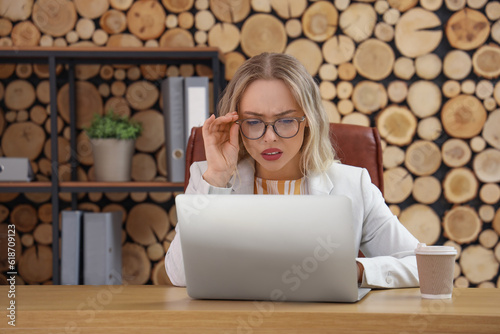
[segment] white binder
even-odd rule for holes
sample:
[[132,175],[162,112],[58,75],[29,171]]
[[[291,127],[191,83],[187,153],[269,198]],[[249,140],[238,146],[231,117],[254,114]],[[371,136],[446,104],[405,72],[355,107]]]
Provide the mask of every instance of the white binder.
[[28,158],[1,157],[0,160],[0,181],[31,181],[34,177],[30,162]]
[[187,77],[185,80],[184,90],[185,100],[185,123],[186,139],[185,143],[187,144],[192,127],[202,126],[204,122],[209,116],[209,92],[208,77]]
[[61,232],[61,285],[77,285],[81,284],[80,280],[81,256],[81,222],[84,211],[62,211]]

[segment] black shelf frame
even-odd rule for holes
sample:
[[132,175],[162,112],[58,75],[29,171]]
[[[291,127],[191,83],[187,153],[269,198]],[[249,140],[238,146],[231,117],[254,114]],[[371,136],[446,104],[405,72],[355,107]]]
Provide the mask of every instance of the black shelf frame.
[[[207,47],[185,48],[135,48],[67,47],[34,47],[30,48],[12,47],[0,47],[0,63],[14,63],[47,64],[49,68],[50,106],[50,119],[51,129],[57,129],[57,79],[56,69],[58,64],[67,65],[69,89],[71,168],[71,180],[77,180],[76,168],[78,164],[76,154],[76,122],[75,65],[86,64],[164,64],[168,65],[191,64],[200,64],[208,66],[212,69],[213,95],[213,109],[216,114],[217,102],[226,84],[224,70],[223,57],[218,48]],[[57,154],[51,154],[52,173],[50,185],[32,185],[32,183],[8,183],[0,186],[0,192],[51,192],[53,227],[53,240],[52,244],[53,258],[53,285],[60,285],[59,241],[60,236],[58,220],[59,212],[59,192],[72,192],[71,206],[74,211],[77,207],[77,192],[137,191],[161,192],[168,191],[183,191],[183,183],[168,183],[160,187],[156,181],[149,184],[141,182],[134,186],[131,182],[126,184],[120,183],[115,184],[107,183],[98,184],[94,183],[88,185],[84,182],[76,186],[73,181],[70,185],[61,184],[58,178],[58,167]],[[57,131],[51,131],[51,152],[58,152]]]

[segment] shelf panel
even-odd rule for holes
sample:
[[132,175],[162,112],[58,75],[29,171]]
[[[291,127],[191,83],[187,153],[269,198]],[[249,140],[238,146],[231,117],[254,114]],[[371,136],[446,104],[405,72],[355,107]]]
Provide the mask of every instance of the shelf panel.
[[68,181],[66,182],[60,182],[59,187],[60,192],[112,192],[122,191],[131,192],[139,192],[143,191],[152,192],[161,192],[184,191],[184,183],[160,182],[139,182],[135,181],[129,182],[88,182]]
[[51,182],[40,182],[36,181],[32,182],[5,182],[1,181],[0,184],[0,193],[11,192],[51,192]]

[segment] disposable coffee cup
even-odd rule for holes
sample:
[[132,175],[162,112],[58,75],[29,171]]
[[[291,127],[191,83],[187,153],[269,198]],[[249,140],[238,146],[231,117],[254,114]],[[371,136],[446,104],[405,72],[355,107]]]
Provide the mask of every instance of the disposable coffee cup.
[[448,299],[452,297],[454,268],[455,260],[457,252],[455,248],[447,246],[427,246],[421,243],[417,247],[415,251],[417,261],[417,265],[420,284],[420,290],[422,298],[433,299]]

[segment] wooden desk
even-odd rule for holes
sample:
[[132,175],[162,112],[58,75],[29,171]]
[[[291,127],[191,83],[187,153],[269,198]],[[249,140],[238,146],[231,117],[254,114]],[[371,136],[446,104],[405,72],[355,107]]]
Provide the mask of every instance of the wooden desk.
[[0,329],[1,333],[138,333],[144,334],[157,333],[342,333],[500,333],[500,289],[455,289],[452,300],[422,300],[418,289],[400,289],[372,291],[362,301],[353,304],[319,303],[289,303],[238,301],[221,301],[193,300],[188,297],[185,289],[161,286],[16,286],[16,327],[9,327],[6,306],[8,286],[0,286],[1,304]]

